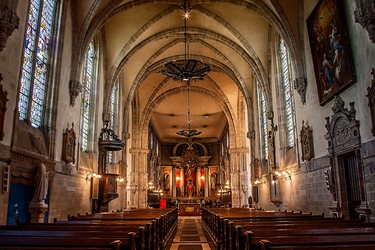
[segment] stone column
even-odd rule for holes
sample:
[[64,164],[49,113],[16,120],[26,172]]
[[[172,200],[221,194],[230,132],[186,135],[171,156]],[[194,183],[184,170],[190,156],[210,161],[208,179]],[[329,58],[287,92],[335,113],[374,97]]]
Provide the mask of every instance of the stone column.
[[138,148],[133,148],[129,150],[132,155],[132,168],[130,185],[137,185],[138,189],[137,192],[133,196],[132,203],[137,203],[138,208],[143,207],[143,208],[147,207],[147,187],[148,183],[147,166],[147,159],[148,149]]
[[235,207],[240,207],[242,203],[241,197],[242,197],[241,183],[241,179],[242,165],[243,163],[241,159],[242,154],[246,148],[235,148],[229,150],[230,156],[230,173],[231,179],[230,181],[232,193],[232,206]]

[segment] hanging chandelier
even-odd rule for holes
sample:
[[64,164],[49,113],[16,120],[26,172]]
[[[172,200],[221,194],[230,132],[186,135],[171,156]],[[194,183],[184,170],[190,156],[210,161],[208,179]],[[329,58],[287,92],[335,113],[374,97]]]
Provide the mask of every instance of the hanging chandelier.
[[190,81],[187,82],[188,94],[188,129],[186,130],[181,129],[176,132],[176,134],[186,137],[189,139],[195,136],[197,136],[201,134],[202,132],[198,130],[192,129],[191,128],[190,110]]
[[187,41],[188,37],[186,29],[187,24],[187,20],[189,16],[189,12],[190,12],[187,8],[186,0],[185,0],[183,9],[184,15],[184,43],[185,47],[184,54],[184,59],[169,61],[164,64],[161,70],[162,74],[163,74],[177,81],[186,81],[188,82],[192,80],[201,80],[211,71],[210,66],[204,63],[203,60],[187,59]]
[[201,80],[211,71],[210,66],[204,63],[202,59],[201,61],[198,60],[187,58],[187,41],[188,37],[187,33],[186,28],[190,10],[188,10],[186,0],[185,0],[183,9],[184,15],[184,43],[185,47],[184,54],[184,59],[166,62],[161,69],[161,73],[177,81],[183,81],[187,82],[188,98],[188,130],[179,130],[176,132],[177,134],[188,138],[189,142],[192,137],[200,135],[202,132],[198,130],[191,129],[190,122],[191,124],[190,115],[190,82],[193,80]]

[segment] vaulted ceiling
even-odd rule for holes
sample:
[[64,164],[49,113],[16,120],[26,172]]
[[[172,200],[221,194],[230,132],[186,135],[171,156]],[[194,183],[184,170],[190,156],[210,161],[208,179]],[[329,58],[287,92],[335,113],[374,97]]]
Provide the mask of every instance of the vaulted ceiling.
[[[180,129],[187,129],[187,90],[186,83],[167,78],[159,71],[166,61],[184,58],[185,49],[184,38],[183,1],[165,1],[75,0],[72,6],[77,15],[76,24],[83,40],[91,39],[95,34],[100,33],[104,43],[106,87],[109,89],[115,78],[120,77],[123,90],[123,99],[126,104],[136,98],[140,116],[151,121],[160,139],[166,142],[182,138],[175,132]],[[199,138],[212,141],[218,140],[229,119],[237,119],[238,100],[243,97],[247,100],[254,98],[255,79],[264,82],[268,81],[268,53],[270,26],[282,34],[298,33],[298,0],[254,0],[242,1],[232,0],[224,1],[193,0],[185,2],[191,9],[187,25],[187,51],[189,58],[202,60],[211,67],[211,71],[204,80],[191,83],[191,128],[203,131]]]

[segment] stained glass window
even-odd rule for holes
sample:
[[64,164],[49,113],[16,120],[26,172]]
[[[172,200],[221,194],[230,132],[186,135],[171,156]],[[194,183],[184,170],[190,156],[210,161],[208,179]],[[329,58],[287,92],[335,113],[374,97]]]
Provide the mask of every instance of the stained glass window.
[[94,51],[94,47],[93,42],[91,42],[87,51],[85,55],[83,68],[82,93],[82,120],[81,122],[82,126],[81,130],[82,142],[82,150],[87,150],[88,148],[90,122],[91,94],[92,87],[93,83],[93,67]]
[[26,31],[25,48],[23,58],[20,95],[19,99],[18,108],[21,120],[29,120],[31,125],[34,127],[40,127],[42,124],[42,118],[46,86],[47,62],[50,38],[52,33],[52,28],[53,16],[55,4],[55,0],[31,0],[29,11]]
[[294,142],[294,127],[293,123],[292,102],[292,95],[290,83],[290,77],[289,56],[288,51],[285,45],[284,39],[280,41],[280,46],[282,65],[282,78],[284,86],[285,102],[286,119],[287,127],[287,131],[288,145],[293,148]]
[[260,89],[258,92],[259,94],[259,115],[260,127],[262,132],[263,148],[265,159],[268,159],[268,139],[267,122],[266,105],[265,98],[263,90]]

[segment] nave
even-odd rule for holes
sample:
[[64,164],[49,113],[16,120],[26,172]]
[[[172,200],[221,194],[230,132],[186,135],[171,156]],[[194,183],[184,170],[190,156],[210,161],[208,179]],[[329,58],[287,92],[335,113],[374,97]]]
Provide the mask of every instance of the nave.
[[210,245],[211,244],[205,235],[204,230],[200,216],[180,216],[178,220],[178,224],[177,231],[172,241],[170,248],[166,248],[169,250],[213,250]]

